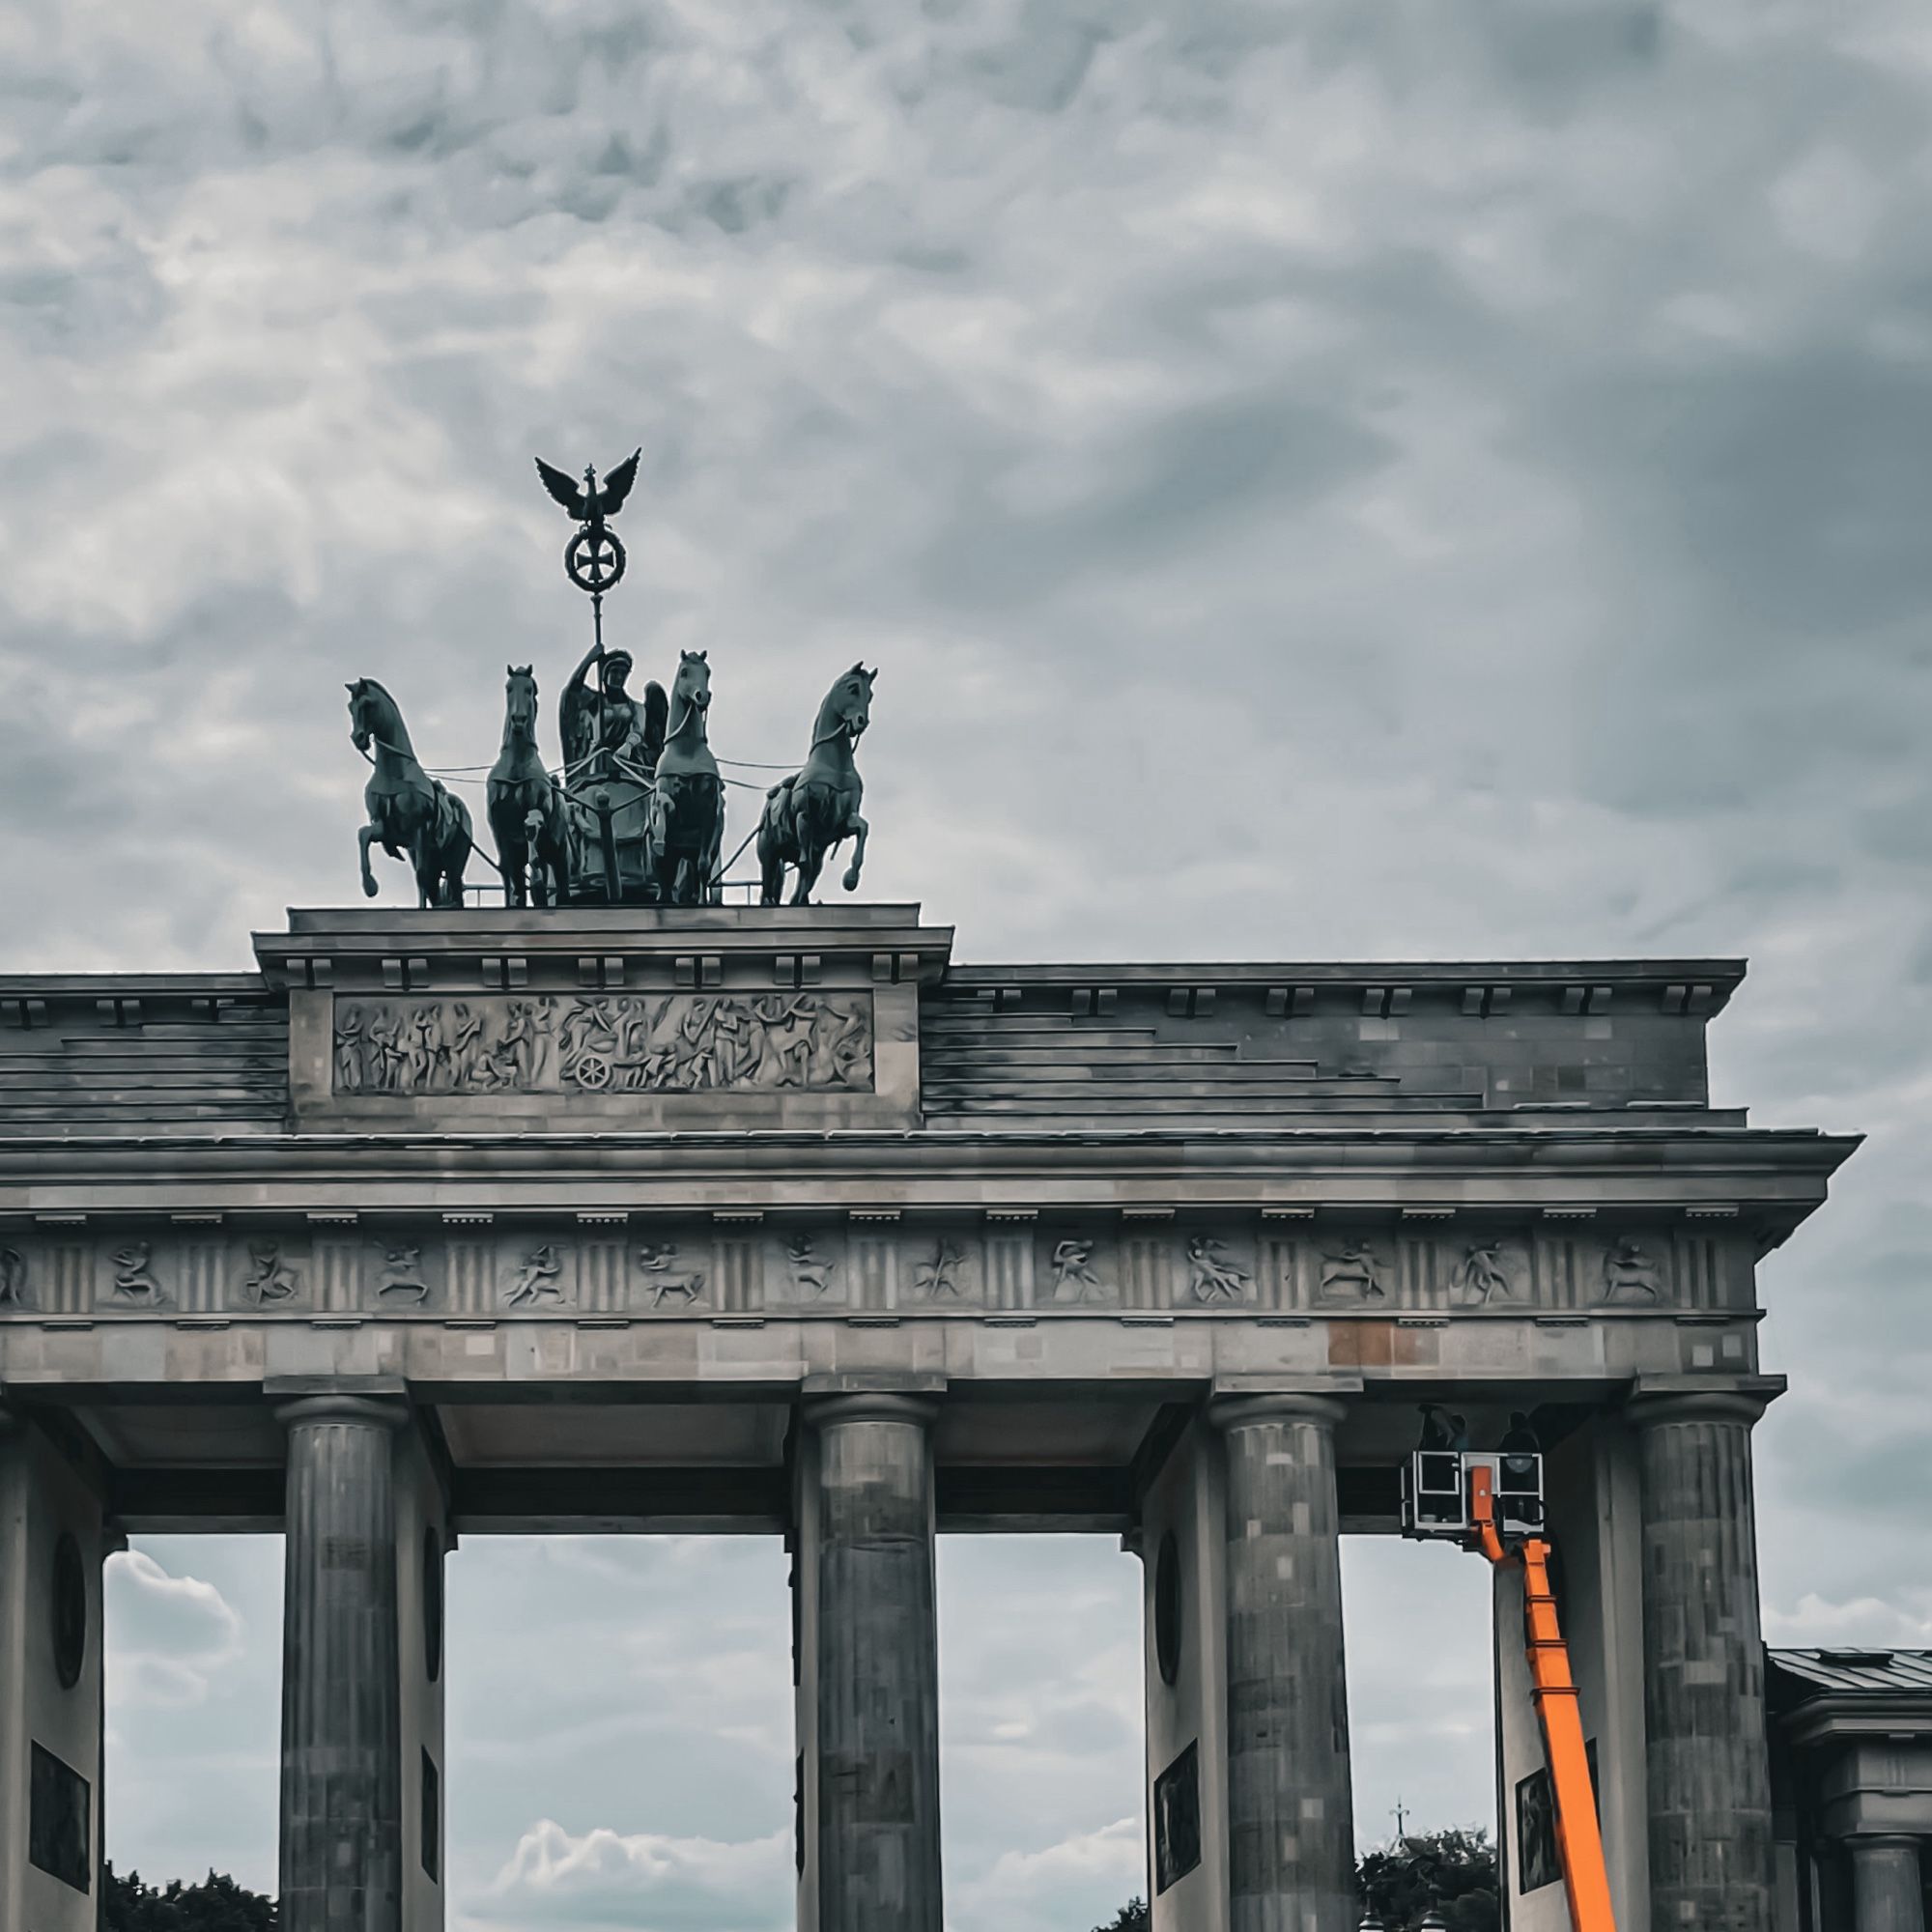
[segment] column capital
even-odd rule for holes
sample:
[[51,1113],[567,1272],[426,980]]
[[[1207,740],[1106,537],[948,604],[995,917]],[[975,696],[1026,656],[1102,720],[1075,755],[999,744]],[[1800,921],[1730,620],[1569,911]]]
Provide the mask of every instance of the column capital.
[[331,1423],[356,1424],[394,1430],[403,1428],[411,1418],[408,1403],[393,1397],[339,1393],[309,1394],[277,1406],[272,1412],[277,1422],[290,1429],[304,1425]]
[[1278,1423],[1308,1423],[1333,1430],[1347,1415],[1346,1389],[1324,1392],[1314,1387],[1296,1390],[1252,1391],[1217,1394],[1210,1400],[1207,1411],[1209,1422],[1224,1433],[1241,1428]]
[[940,1406],[932,1395],[905,1391],[874,1390],[808,1396],[801,1407],[802,1418],[809,1426],[818,1429],[867,1421],[885,1421],[927,1427],[936,1419]]
[[1724,1422],[1750,1426],[1760,1419],[1770,1404],[1785,1391],[1787,1384],[1783,1377],[1756,1377],[1719,1381],[1674,1377],[1640,1377],[1626,1407],[1631,1420],[1640,1429],[1679,1423]]

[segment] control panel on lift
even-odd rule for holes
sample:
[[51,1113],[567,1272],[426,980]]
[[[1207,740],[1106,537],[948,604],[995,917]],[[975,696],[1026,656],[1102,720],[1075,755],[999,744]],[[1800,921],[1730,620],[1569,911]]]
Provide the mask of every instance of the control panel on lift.
[[1452,1449],[1418,1449],[1404,1466],[1402,1489],[1402,1532],[1406,1537],[1470,1543],[1478,1533],[1471,1503],[1472,1473],[1480,1468],[1490,1472],[1496,1530],[1506,1543],[1546,1535],[1542,1455],[1537,1453],[1459,1451]]

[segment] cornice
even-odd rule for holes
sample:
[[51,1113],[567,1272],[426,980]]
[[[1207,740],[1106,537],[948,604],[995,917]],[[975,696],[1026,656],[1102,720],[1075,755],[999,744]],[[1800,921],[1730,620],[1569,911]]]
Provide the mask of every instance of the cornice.
[[1634,1199],[1708,1194],[1716,1182],[1753,1202],[1813,1200],[1862,1137],[1779,1129],[1620,1128],[1593,1124],[1569,1130],[1304,1128],[1279,1130],[1016,1132],[762,1131],[501,1134],[435,1133],[27,1138],[0,1139],[0,1213],[39,1206],[44,1192],[80,1185],[158,1188],[231,1182],[283,1186],[338,1179],[396,1181],[651,1181],[668,1177],[738,1180],[753,1192],[793,1176],[901,1182],[910,1198],[959,1181],[978,1199],[994,1180],[1018,1180],[1043,1200],[1094,1180],[1164,1182],[1207,1198],[1293,1202],[1293,1181],[1322,1182],[1321,1200],[1427,1197],[1432,1178],[1456,1178],[1455,1205],[1484,1205],[1465,1188],[1476,1177],[1509,1184],[1488,1199],[1528,1202],[1604,1180],[1642,1181]]

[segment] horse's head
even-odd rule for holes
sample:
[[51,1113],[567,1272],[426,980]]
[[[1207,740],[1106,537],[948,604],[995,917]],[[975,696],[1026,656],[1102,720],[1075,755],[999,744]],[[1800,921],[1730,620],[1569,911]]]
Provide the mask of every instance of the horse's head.
[[534,735],[538,722],[538,689],[532,667],[506,666],[506,728],[521,734]]
[[877,670],[868,670],[859,662],[834,684],[821,709],[818,735],[821,741],[829,734],[840,734],[854,745],[867,727],[869,721],[869,702]]
[[672,687],[672,701],[689,705],[701,713],[707,710],[711,700],[710,672],[705,651],[695,653],[681,650],[679,667]]
[[372,742],[380,724],[378,699],[383,688],[370,679],[360,678],[347,684],[349,712],[352,722],[352,741],[357,750],[366,755],[370,753]]

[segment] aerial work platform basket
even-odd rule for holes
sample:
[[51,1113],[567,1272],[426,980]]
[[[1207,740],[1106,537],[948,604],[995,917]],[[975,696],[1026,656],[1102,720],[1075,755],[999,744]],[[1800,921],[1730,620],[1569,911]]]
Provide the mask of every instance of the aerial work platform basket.
[[1521,1572],[1525,1643],[1535,1705],[1554,1800],[1557,1843],[1573,1932],[1615,1932],[1615,1921],[1578,1698],[1551,1585],[1541,1453],[1515,1444],[1494,1453],[1434,1447],[1417,1448],[1403,1468],[1401,1523],[1405,1537],[1453,1542],[1483,1554],[1496,1569]]

